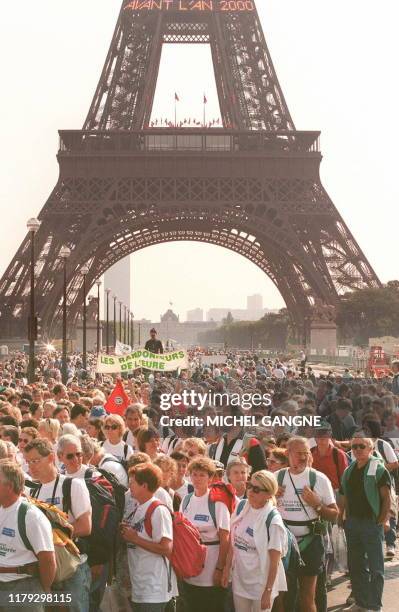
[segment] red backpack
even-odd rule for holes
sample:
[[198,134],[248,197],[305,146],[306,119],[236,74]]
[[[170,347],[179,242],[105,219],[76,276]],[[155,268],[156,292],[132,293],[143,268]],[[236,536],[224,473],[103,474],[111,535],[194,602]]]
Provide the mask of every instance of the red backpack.
[[232,514],[235,508],[236,502],[236,497],[234,487],[229,483],[224,483],[222,480],[217,482],[213,482],[210,486],[209,501],[214,504],[217,502],[221,502],[225,504],[229,511],[230,515]]
[[[188,520],[184,516],[181,512],[171,512],[173,524],[173,549],[169,560],[178,578],[183,579],[194,577],[199,575],[202,571],[205,563],[206,553],[206,546],[201,543],[200,533],[196,527]],[[144,527],[148,535],[152,538],[152,527],[151,518],[154,511],[158,506],[166,506],[156,499],[147,509],[144,519]]]

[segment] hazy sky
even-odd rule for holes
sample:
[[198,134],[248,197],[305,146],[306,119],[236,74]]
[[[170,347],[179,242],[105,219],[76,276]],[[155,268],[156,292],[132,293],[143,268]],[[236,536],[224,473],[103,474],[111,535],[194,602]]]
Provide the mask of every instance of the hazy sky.
[[[369,0],[257,0],[257,5],[278,76],[297,129],[321,130],[321,147],[324,157],[321,168],[323,183],[381,280],[398,279],[397,258],[399,183],[397,176],[399,131],[397,117],[399,102],[397,69],[398,49],[398,9],[396,0],[384,0],[378,3]],[[101,72],[122,0],[19,0],[3,5],[0,26],[0,46],[2,89],[0,101],[2,162],[0,166],[0,202],[1,210],[0,275],[4,271],[24,236],[27,218],[38,214],[54,186],[58,175],[56,156],[58,141],[57,129],[81,129]],[[193,243],[175,243],[147,248],[133,256],[134,289],[133,308],[135,315],[157,319],[171,301],[183,320],[187,309],[198,307],[245,307],[247,294],[261,293],[268,308],[284,305],[272,283],[256,266],[238,255],[218,247]],[[174,91],[178,92],[181,101],[178,106],[179,117],[202,117],[202,95],[206,91],[208,118],[218,117],[218,105],[208,47],[168,46],[164,50],[153,116],[173,117]]]

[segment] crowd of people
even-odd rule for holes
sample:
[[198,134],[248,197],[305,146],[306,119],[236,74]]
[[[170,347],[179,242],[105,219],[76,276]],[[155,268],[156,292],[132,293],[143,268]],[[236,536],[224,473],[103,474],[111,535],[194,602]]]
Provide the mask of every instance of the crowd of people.
[[[93,612],[102,609],[132,610],[136,612],[261,612],[326,612],[329,587],[333,570],[348,571],[352,590],[345,605],[351,611],[382,610],[385,562],[396,554],[399,430],[399,363],[392,363],[392,375],[381,380],[369,379],[354,371],[315,373],[302,359],[264,358],[250,352],[228,352],[219,362],[216,354],[211,365],[203,365],[203,351],[190,351],[190,370],[179,373],[133,372],[121,381],[130,403],[121,415],[107,404],[116,380],[83,369],[81,355],[69,355],[66,385],[61,382],[61,357],[54,352],[37,355],[34,383],[26,382],[27,358],[18,352],[0,364],[0,610],[7,609],[4,597],[28,595],[19,608],[39,611],[59,603],[72,612]],[[232,395],[259,394],[266,399],[249,410],[256,420],[253,427],[205,425],[162,425],[161,395],[182,394],[185,389],[209,395],[203,414],[242,415],[243,408],[228,401]],[[269,428],[261,425],[262,416],[320,415],[320,427],[282,425]],[[194,416],[197,407],[182,401],[168,410],[169,417]],[[217,393],[223,398],[219,406],[210,401]]]

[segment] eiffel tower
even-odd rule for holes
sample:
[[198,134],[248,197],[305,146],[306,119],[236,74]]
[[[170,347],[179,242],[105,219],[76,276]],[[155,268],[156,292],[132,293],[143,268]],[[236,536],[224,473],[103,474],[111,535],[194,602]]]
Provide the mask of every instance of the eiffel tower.
[[[320,161],[319,132],[296,131],[274,68],[254,0],[124,0],[96,92],[82,130],[61,130],[58,157],[60,172],[58,182],[40,213],[41,226],[36,236],[37,261],[35,270],[37,310],[49,338],[59,333],[62,308],[63,266],[59,249],[64,245],[71,249],[67,270],[67,296],[69,325],[74,326],[83,304],[83,278],[80,272],[84,264],[89,267],[88,287],[118,260],[146,246],[173,241],[198,241],[226,247],[256,263],[272,280],[282,295],[296,329],[304,330],[316,307],[336,307],[341,293],[358,288],[380,286],[379,280],[322,185],[319,174]],[[221,128],[149,127],[163,43],[206,43],[210,45],[222,120]],[[27,235],[0,281],[0,337],[25,337],[29,307],[29,239]]]

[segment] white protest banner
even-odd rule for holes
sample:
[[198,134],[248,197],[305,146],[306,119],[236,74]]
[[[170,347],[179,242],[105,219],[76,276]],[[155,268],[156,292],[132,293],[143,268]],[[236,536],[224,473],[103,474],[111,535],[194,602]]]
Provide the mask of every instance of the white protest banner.
[[97,373],[106,374],[118,373],[135,370],[141,368],[156,371],[173,371],[179,369],[187,369],[188,365],[188,361],[187,352],[183,350],[162,354],[155,354],[142,348],[140,348],[122,356],[116,355],[109,355],[105,353],[100,353],[98,357],[97,366]]
[[201,356],[201,363],[203,366],[207,366],[215,364],[215,365],[220,364],[225,364],[227,361],[227,355],[225,354],[219,354],[217,355],[207,355]]
[[129,354],[132,352],[132,348],[130,345],[124,344],[118,340],[116,340],[115,349],[115,355],[121,356],[124,355]]

